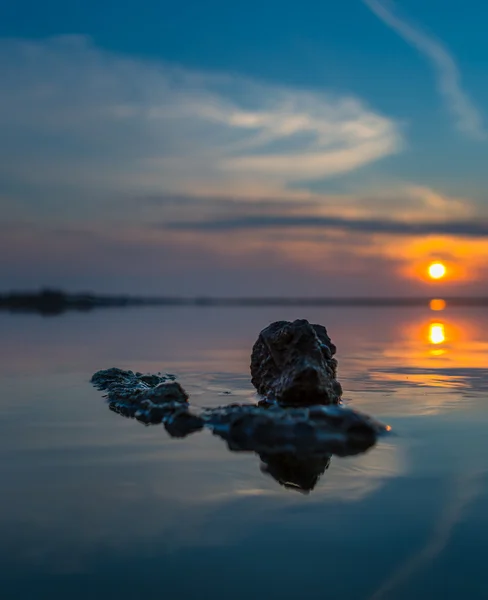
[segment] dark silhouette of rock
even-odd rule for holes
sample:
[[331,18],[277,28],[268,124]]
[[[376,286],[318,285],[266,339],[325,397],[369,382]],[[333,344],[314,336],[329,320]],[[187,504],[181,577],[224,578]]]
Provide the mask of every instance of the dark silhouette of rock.
[[262,462],[261,467],[262,472],[269,475],[285,488],[307,494],[313,490],[323,473],[329,468],[332,454],[314,455],[286,453],[269,455],[261,454],[260,457]]
[[[109,404],[110,410],[128,418],[134,418],[147,425],[163,423],[174,432],[183,427],[182,415],[187,415],[189,407],[187,394],[180,384],[175,381],[174,375],[155,375],[136,373],[116,368],[111,368],[94,373],[91,382],[97,389],[108,392],[105,396]],[[191,426],[197,430],[203,426],[195,428],[197,417],[193,417],[185,423],[183,431],[187,431],[191,420]],[[179,422],[179,426],[175,423]]]
[[236,404],[207,410],[201,415],[206,427],[212,430],[214,434],[226,440],[230,451],[251,451],[268,455],[292,452],[310,455],[327,453],[344,456],[360,453],[374,445],[378,436],[386,430],[384,426],[370,417],[347,407],[336,405],[289,408],[275,405],[261,406]]
[[163,408],[174,405],[178,407],[182,405],[188,406],[188,396],[179,383],[175,381],[175,376],[170,374],[162,375],[144,374],[137,372],[127,371],[115,367],[96,372],[92,377],[91,382],[97,389],[107,391],[107,398],[109,402],[131,404],[141,409],[145,407],[152,408],[156,407]]
[[287,452],[323,453],[328,452],[338,455],[348,455],[366,450],[375,443],[377,436],[385,430],[384,426],[367,415],[341,405],[315,405],[292,408],[264,402],[259,405],[247,404],[232,404],[220,407],[204,409],[198,414],[191,412],[187,394],[172,375],[145,375],[115,368],[111,368],[94,373],[91,381],[96,388],[107,392],[105,396],[111,410],[125,417],[133,418],[146,425],[163,423],[168,432],[175,437],[182,437],[205,427],[226,441],[230,449],[236,451],[252,451],[269,454]]
[[284,405],[339,404],[343,389],[336,378],[337,362],[332,356],[337,352],[324,326],[311,324],[306,320],[297,320],[293,322],[277,321],[262,330],[253,348],[251,358],[251,368],[252,382],[260,395]]

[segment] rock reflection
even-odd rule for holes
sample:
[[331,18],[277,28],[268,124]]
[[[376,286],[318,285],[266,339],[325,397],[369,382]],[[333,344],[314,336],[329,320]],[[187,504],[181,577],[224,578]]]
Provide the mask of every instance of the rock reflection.
[[262,462],[261,467],[262,472],[269,475],[285,488],[301,492],[306,494],[311,492],[315,487],[323,473],[329,468],[332,454],[327,454],[320,456],[302,456],[290,453],[283,453],[281,454],[271,455],[261,454],[260,457]]
[[167,433],[173,438],[183,438],[206,428],[226,442],[229,451],[255,453],[261,459],[261,471],[269,475],[285,488],[307,493],[314,489],[321,476],[328,469],[332,456],[350,456],[364,453],[375,445],[378,436],[390,429],[352,409],[335,406],[319,406],[300,409],[287,409],[246,404],[207,409],[199,414],[193,414],[189,409],[164,411],[159,406],[153,410],[135,410],[130,405],[113,401],[108,404],[110,410],[122,416],[134,419],[145,425],[163,425]]

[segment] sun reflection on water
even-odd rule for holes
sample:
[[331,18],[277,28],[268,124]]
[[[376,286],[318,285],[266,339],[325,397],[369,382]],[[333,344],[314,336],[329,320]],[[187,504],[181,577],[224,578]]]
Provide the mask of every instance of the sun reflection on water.
[[446,304],[445,300],[441,299],[432,299],[430,302],[429,306],[431,310],[436,311],[442,311],[446,308]]
[[[442,320],[429,318],[428,314],[414,314],[409,322],[398,323],[395,338],[382,352],[383,365],[378,364],[373,376],[373,380],[400,384],[395,393],[400,399],[404,393],[409,409],[424,414],[441,411],[441,407],[457,403],[456,394],[462,399],[461,390],[470,390],[479,384],[480,378],[488,368],[488,343],[482,325],[483,318],[475,313],[467,314],[454,310],[444,312]],[[432,393],[424,393],[420,396],[412,394],[412,386],[430,388]]]
[[453,312],[441,320],[437,319],[432,319],[409,325],[402,333],[403,358],[413,367],[433,369],[488,368],[488,343],[479,339],[479,335],[475,320],[471,319],[460,318]]
[[431,323],[429,327],[429,339],[432,344],[441,344],[446,341],[445,332],[445,328],[443,323]]

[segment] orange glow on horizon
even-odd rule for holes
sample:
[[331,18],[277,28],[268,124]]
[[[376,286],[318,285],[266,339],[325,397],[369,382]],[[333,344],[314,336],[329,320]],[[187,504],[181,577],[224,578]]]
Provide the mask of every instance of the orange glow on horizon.
[[429,277],[436,280],[444,278],[446,274],[446,268],[444,264],[440,262],[433,262],[435,263],[431,263],[428,269]]
[[[403,262],[399,267],[399,273],[407,278],[425,282],[431,285],[438,285],[442,282],[451,285],[458,285],[463,282],[475,282],[483,272],[486,267],[486,257],[488,253],[488,240],[472,239],[453,236],[429,236],[423,237],[400,239],[391,239],[385,253],[388,258]],[[444,277],[437,279],[430,277],[429,268],[434,264],[442,264],[446,270]]]

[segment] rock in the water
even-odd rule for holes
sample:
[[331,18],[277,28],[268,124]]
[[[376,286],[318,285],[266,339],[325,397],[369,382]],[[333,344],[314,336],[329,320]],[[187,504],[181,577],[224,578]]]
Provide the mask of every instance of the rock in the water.
[[162,423],[171,437],[183,437],[205,428],[225,440],[231,451],[257,452],[263,462],[262,470],[268,473],[283,485],[306,492],[311,490],[328,466],[332,455],[348,456],[364,452],[376,444],[377,438],[390,429],[368,416],[343,406],[340,401],[342,390],[336,378],[337,362],[333,357],[336,349],[323,326],[310,324],[306,319],[292,322],[282,321],[273,323],[262,331],[252,350],[251,365],[252,382],[263,399],[258,405],[246,404],[230,404],[226,406],[192,411],[185,391],[172,375],[152,375],[112,368],[95,373],[92,378],[93,385],[104,392],[111,410],[125,417],[134,418],[145,425]]
[[174,375],[167,376],[137,373],[116,368],[97,371],[92,377],[91,382],[98,390],[107,391],[106,397],[109,402],[120,404],[126,403],[140,407],[149,407],[149,403],[160,408],[174,404],[188,404],[188,395],[178,382],[174,381]]
[[337,362],[333,357],[336,349],[323,326],[311,324],[306,320],[297,320],[293,322],[277,321],[262,330],[252,350],[251,363],[252,382],[260,395],[285,405],[339,404],[343,389],[336,378]]
[[278,406],[265,407],[253,405],[231,405],[218,408],[208,409],[202,413],[202,418],[206,427],[212,430],[214,434],[226,440],[230,449],[236,451],[253,451],[270,455],[289,452],[305,453],[309,456],[326,453],[345,456],[357,454],[365,451],[376,443],[377,438],[388,431],[388,427],[365,414],[341,405],[317,406],[298,408],[286,408]]

